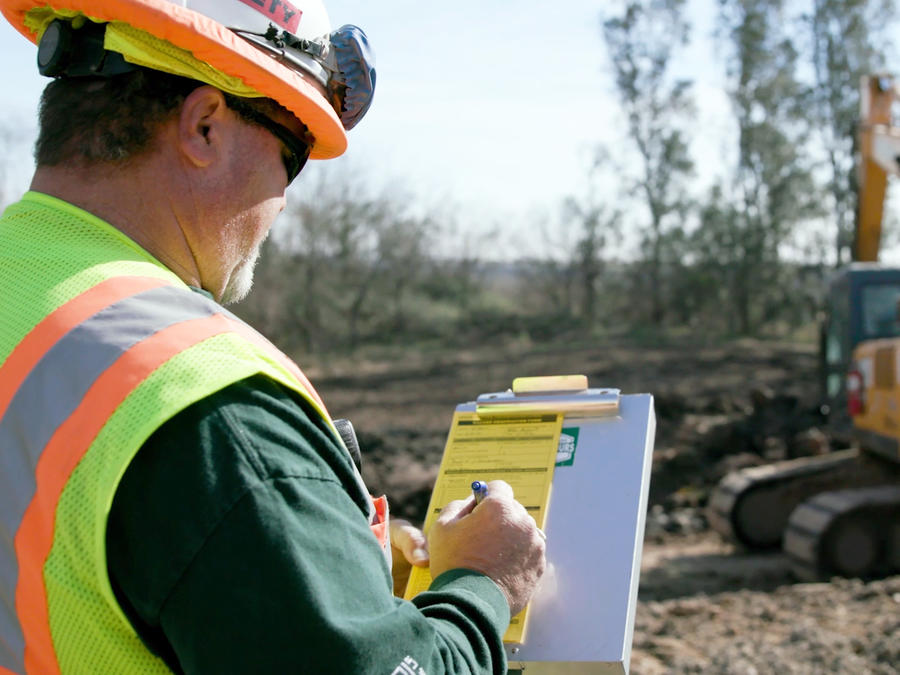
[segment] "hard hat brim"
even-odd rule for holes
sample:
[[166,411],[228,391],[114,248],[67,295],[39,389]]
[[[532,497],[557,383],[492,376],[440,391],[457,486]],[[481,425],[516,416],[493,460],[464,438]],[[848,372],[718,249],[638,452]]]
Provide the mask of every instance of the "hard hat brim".
[[[55,0],[52,4],[64,9],[79,11],[92,18],[102,21],[121,21],[192,52],[195,57],[231,76],[238,77],[261,94],[276,101],[297,116],[309,129],[316,141],[310,156],[314,159],[327,159],[342,155],[348,145],[346,133],[335,111],[316,87],[293,70],[283,65],[248,43],[224,26],[206,16],[164,0]],[[39,0],[0,0],[0,11],[16,29],[33,43],[38,38],[24,23],[26,13],[32,9],[50,4]]]

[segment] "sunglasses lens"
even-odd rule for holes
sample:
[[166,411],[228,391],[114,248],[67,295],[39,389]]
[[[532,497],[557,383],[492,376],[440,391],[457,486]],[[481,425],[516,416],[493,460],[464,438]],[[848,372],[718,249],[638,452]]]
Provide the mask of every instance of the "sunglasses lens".
[[287,173],[287,184],[290,185],[300,172],[305,164],[309,153],[309,149],[307,145],[304,153],[299,157],[294,148],[288,147],[288,152],[283,158],[284,165]]
[[287,152],[283,157],[283,161],[287,175],[287,181],[288,185],[295,179],[305,165],[312,148],[313,140],[309,132],[305,130],[303,138],[296,135],[289,129],[263,113],[242,102],[241,100],[231,96],[226,96],[227,105],[234,110],[245,119],[261,126],[278,138],[286,148]]
[[298,164],[294,155],[292,154],[284,159],[284,163],[287,175],[287,184],[290,185],[299,173],[297,168]]

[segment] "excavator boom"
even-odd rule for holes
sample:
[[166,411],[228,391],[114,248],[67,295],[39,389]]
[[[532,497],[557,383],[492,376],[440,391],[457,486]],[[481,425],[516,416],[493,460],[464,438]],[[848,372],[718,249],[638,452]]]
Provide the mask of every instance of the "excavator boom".
[[887,173],[900,174],[900,132],[892,127],[891,107],[896,96],[895,85],[890,78],[883,76],[864,77],[861,85],[859,139],[860,152],[859,175],[859,208],[853,254],[854,262],[876,262],[879,256],[884,202],[887,184]]

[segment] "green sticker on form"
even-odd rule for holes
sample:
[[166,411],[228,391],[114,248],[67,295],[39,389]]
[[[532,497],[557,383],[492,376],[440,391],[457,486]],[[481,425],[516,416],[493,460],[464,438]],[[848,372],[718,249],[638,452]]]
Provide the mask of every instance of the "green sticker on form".
[[572,428],[563,428],[560,433],[555,466],[570,466],[574,464],[574,459],[578,438],[579,428],[574,427]]

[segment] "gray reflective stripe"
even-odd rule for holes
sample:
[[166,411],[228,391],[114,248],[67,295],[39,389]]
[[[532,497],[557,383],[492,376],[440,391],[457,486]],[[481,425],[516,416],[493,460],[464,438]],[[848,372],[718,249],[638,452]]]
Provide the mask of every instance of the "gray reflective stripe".
[[224,313],[219,305],[198,294],[174,287],[160,287],[124,299],[102,310],[71,330],[45,354],[20,386],[0,423],[0,665],[16,672],[24,672],[24,639],[15,612],[15,591],[18,573],[13,541],[25,511],[35,492],[35,467],[42,451],[58,427],[71,415],[95,380],[128,349],[166,327],[188,320]]
[[[0,667],[4,667],[16,673],[24,673],[24,646],[21,631],[11,598],[7,598],[6,588],[3,588],[0,600]],[[4,550],[4,555],[0,556],[0,564],[5,564],[5,556],[6,542],[2,542]],[[1,570],[4,575],[6,570]]]

